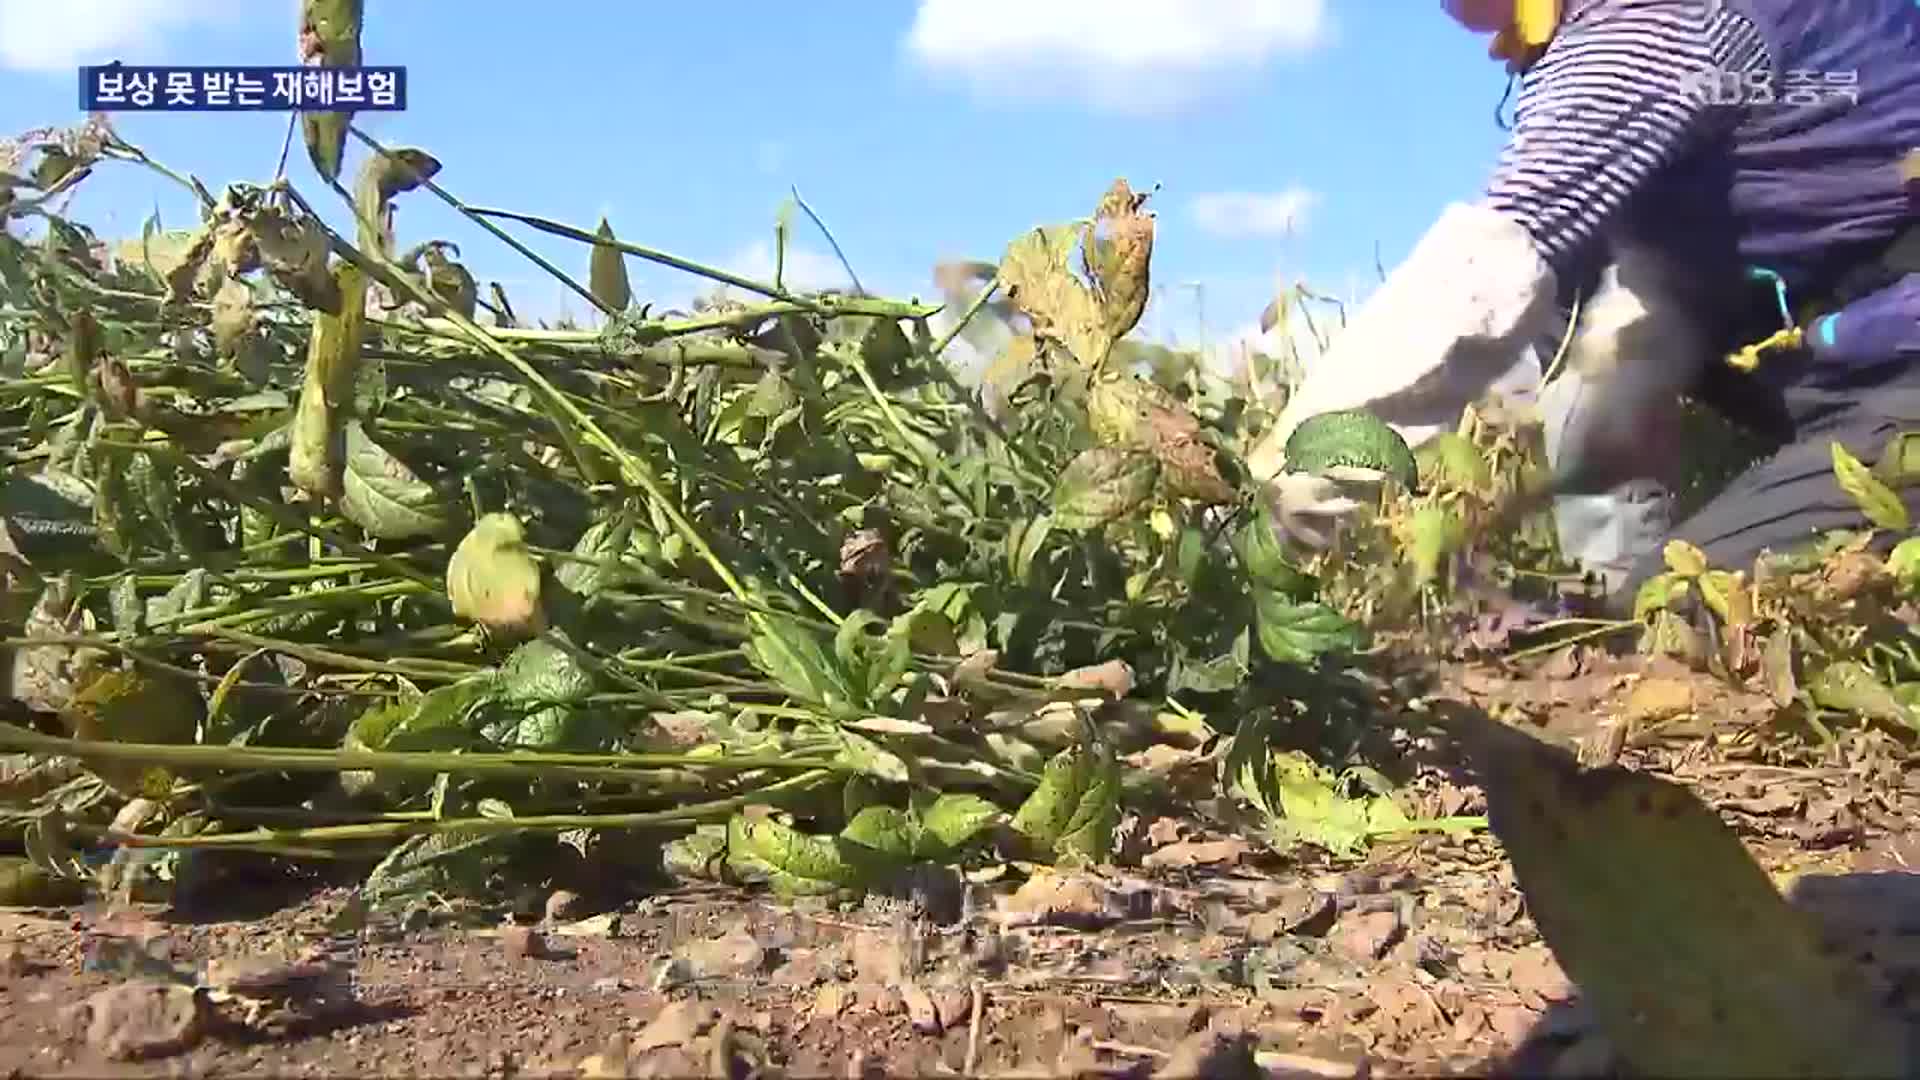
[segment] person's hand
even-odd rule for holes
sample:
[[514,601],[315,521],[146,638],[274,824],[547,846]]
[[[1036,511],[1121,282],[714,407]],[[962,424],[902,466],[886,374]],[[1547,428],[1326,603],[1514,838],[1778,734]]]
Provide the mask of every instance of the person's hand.
[[1322,475],[1303,473],[1281,473],[1268,484],[1269,505],[1276,525],[1284,535],[1310,548],[1323,549],[1331,545],[1340,524],[1359,508],[1377,504],[1385,475],[1379,471],[1352,467],[1337,467]]
[[1707,337],[1677,284],[1677,274],[1656,257],[1624,245],[1585,307],[1565,358],[1565,369],[1542,388],[1538,401],[1556,492],[1570,496],[1597,495],[1629,481],[1652,479],[1670,482],[1686,451],[1680,440],[1680,397],[1712,359]]
[[1326,546],[1338,521],[1377,498],[1380,478],[1342,469],[1339,475],[1302,475],[1285,471],[1285,444],[1299,424],[1318,413],[1364,408],[1395,429],[1412,447],[1457,424],[1463,408],[1513,367],[1550,313],[1555,279],[1524,226],[1486,205],[1453,205],[1445,209],[1408,257],[1366,301],[1320,356],[1308,362],[1305,377],[1247,457],[1254,478],[1265,483],[1277,523],[1287,535],[1312,546]]

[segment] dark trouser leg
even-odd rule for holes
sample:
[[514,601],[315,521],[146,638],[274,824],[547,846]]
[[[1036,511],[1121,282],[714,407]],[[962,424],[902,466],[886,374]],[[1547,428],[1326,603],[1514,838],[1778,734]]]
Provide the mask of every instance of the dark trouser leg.
[[[1703,548],[1711,565],[1732,570],[1750,570],[1761,551],[1786,552],[1828,530],[1862,528],[1867,524],[1853,499],[1838,487],[1832,471],[1830,444],[1836,440],[1864,462],[1872,465],[1891,438],[1902,431],[1920,431],[1920,362],[1909,360],[1868,370],[1807,368],[1803,378],[1781,392],[1780,399],[1793,423],[1792,437],[1774,454],[1755,463],[1692,516],[1678,524],[1671,535]],[[1629,608],[1640,583],[1666,569],[1660,552],[1640,559],[1613,600],[1615,608]],[[1920,485],[1901,492],[1911,514],[1920,522]]]

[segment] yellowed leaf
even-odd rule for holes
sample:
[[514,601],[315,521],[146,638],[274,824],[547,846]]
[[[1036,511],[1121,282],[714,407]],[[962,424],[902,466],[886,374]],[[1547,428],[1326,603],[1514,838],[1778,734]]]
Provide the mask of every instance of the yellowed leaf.
[[1906,530],[1910,523],[1909,515],[1901,498],[1875,475],[1837,440],[1829,444],[1837,484],[1853,498],[1863,514],[1877,527],[1897,532]]
[[1634,616],[1635,620],[1644,620],[1654,613],[1666,609],[1670,603],[1684,595],[1689,586],[1689,581],[1673,573],[1663,573],[1649,578],[1640,586],[1635,599]]
[[593,296],[611,310],[617,312],[625,310],[631,302],[632,295],[624,253],[612,243],[616,238],[608,220],[603,215],[596,232],[597,241],[592,248],[589,269],[589,287]]
[[293,423],[287,474],[296,488],[318,497],[333,497],[341,494],[341,469],[344,462],[343,429],[360,360],[364,322],[366,280],[357,266],[343,260],[334,266],[334,283],[341,297],[340,314],[314,309],[304,380]]
[[1629,693],[1624,710],[1628,719],[1639,722],[1656,722],[1684,715],[1694,709],[1694,685],[1686,680],[1673,678],[1644,678],[1639,681]]
[[1676,539],[1668,542],[1663,550],[1663,557],[1668,568],[1675,574],[1688,578],[1695,578],[1704,573],[1708,567],[1706,556],[1700,548],[1686,541]]
[[255,324],[252,303],[252,291],[242,279],[228,277],[214,296],[211,325],[217,352],[221,357],[234,357]]
[[1000,264],[1000,277],[1011,301],[1030,318],[1036,334],[1060,342],[1081,366],[1097,369],[1104,363],[1116,339],[1109,329],[1098,299],[1071,269],[1086,225],[1038,227],[1012,242]]

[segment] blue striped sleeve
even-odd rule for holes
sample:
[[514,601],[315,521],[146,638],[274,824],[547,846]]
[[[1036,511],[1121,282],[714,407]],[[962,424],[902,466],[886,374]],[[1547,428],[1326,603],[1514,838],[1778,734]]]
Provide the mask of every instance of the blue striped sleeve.
[[1771,70],[1764,39],[1748,18],[1705,1],[1629,8],[1587,20],[1573,19],[1521,81],[1514,128],[1487,187],[1487,201],[1526,227],[1543,258],[1559,273],[1583,256],[1629,199],[1664,167],[1696,145],[1696,141],[1737,121],[1738,109],[1710,103],[1703,90],[1711,81]]

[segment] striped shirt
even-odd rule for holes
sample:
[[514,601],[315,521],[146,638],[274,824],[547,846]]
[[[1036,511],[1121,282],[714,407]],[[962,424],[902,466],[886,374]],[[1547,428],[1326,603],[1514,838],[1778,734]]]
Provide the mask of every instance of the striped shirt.
[[1488,202],[1526,227],[1543,258],[1560,274],[1589,254],[1619,210],[1661,169],[1707,138],[1738,122],[1740,110],[1711,103],[1703,90],[1714,80],[1725,82],[1752,73],[1763,78],[1772,68],[1764,38],[1748,19],[1711,0],[1623,7],[1582,17],[1576,7],[1543,56],[1521,77],[1514,127],[1487,188]]

